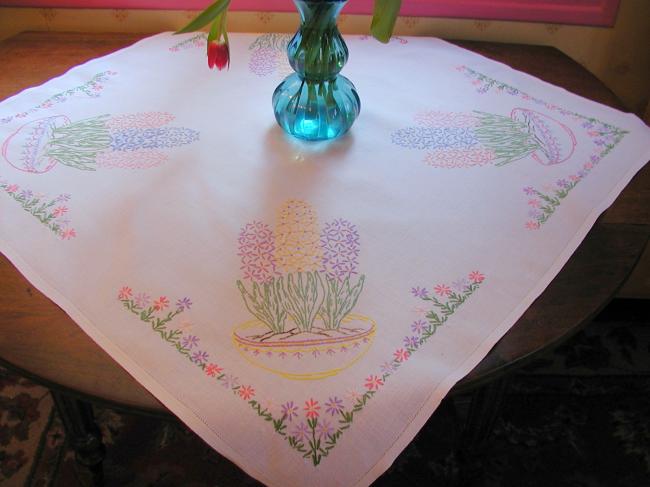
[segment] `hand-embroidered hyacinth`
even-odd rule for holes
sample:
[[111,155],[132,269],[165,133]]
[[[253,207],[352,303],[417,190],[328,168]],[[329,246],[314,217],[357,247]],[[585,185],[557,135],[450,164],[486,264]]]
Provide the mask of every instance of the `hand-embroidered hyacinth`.
[[[316,466],[335,448],[341,438],[375,395],[380,393],[387,383],[425,344],[483,284],[485,277],[480,271],[474,271],[454,283],[462,283],[460,292],[452,291],[455,285],[438,284],[434,287],[443,291],[437,298],[422,287],[414,287],[411,291],[414,297],[425,304],[421,318],[412,323],[405,324],[407,345],[398,345],[377,369],[363,375],[363,379],[359,386],[339,395],[330,395],[320,398],[310,396],[302,400],[297,399],[289,400],[276,407],[277,402],[272,399],[257,399],[259,387],[247,382],[243,382],[223,365],[220,357],[200,347],[201,339],[195,335],[189,335],[180,327],[172,327],[173,320],[192,306],[189,298],[178,299],[176,308],[169,311],[156,308],[155,302],[172,303],[167,297],[161,296],[150,306],[148,293],[135,294],[128,285],[118,290],[117,297],[124,307],[141,321],[148,324],[161,338],[202,371],[207,379],[214,380],[249,406],[257,417],[273,428],[274,432],[284,439],[289,447]],[[138,302],[138,296],[147,296],[147,302]]]
[[68,202],[71,198],[69,194],[62,194],[54,198],[47,198],[44,194],[36,193],[31,190],[20,187],[5,180],[0,180],[0,189],[16,201],[21,207],[63,240],[71,240],[77,236],[75,229],[70,226]]
[[15,168],[26,172],[37,173],[47,172],[59,164],[82,170],[95,171],[96,167],[113,168],[147,168],[161,164],[167,157],[164,151],[192,143],[199,139],[199,133],[191,129],[165,126],[174,119],[173,115],[159,112],[115,116],[103,115],[73,122],[67,116],[59,115],[32,121],[24,125],[6,139],[2,147],[2,154],[5,160]]
[[[589,174],[622,140],[628,132],[608,123],[575,112],[545,101],[520,90],[512,86],[485,75],[466,66],[459,66],[455,68],[471,81],[472,85],[476,87],[477,92],[483,94],[490,92],[496,94],[505,94],[519,98],[524,101],[540,106],[578,123],[578,128],[584,130],[584,134],[593,142],[592,154],[585,160],[579,162],[579,169],[575,170],[566,176],[558,179],[552,184],[548,184],[539,189],[528,186],[523,189],[526,197],[528,219],[524,223],[526,229],[533,230],[538,230],[554,213],[573,188]],[[549,146],[549,154],[557,154],[559,147]],[[541,137],[549,138],[548,134],[541,133]]]
[[343,219],[337,219],[332,222],[325,224],[321,233],[320,243],[323,250],[322,265],[321,271],[326,274],[328,278],[335,279],[340,282],[357,273],[358,262],[358,258],[360,250],[359,241],[359,234],[355,226],[348,221]]
[[276,270],[275,249],[275,237],[273,232],[267,224],[260,222],[252,222],[244,226],[241,231],[238,239],[239,245],[239,251],[237,255],[241,258],[241,267],[243,278],[259,284],[267,283],[274,277],[279,274]]
[[499,166],[530,156],[539,163],[545,165],[553,165],[567,161],[573,153],[577,142],[573,132],[565,125],[540,112],[524,108],[516,108],[511,111],[510,116],[505,116],[477,111],[471,114],[428,111],[416,115],[415,120],[420,126],[403,128],[391,134],[393,143],[404,147],[428,151],[424,161],[429,165],[446,168],[475,166],[490,163]]
[[268,33],[257,37],[253,43],[249,46],[249,50],[252,51],[249,63],[249,68],[251,72],[261,77],[273,74],[278,74],[284,77],[292,72],[291,66],[289,65],[287,53],[287,46],[292,37],[287,34]]
[[374,337],[376,325],[370,318],[352,313],[362,291],[365,279],[362,274],[354,283],[353,277],[357,272],[360,247],[358,229],[345,219],[336,219],[320,228],[315,210],[306,202],[299,200],[287,200],[278,211],[275,231],[262,222],[249,223],[242,228],[238,241],[243,279],[250,281],[250,286],[239,280],[237,285],[247,308],[256,319],[238,326],[235,330],[233,340],[238,349],[252,363],[292,379],[308,379],[325,377],[336,374],[356,361],[368,350]]
[[118,74],[116,72],[108,70],[94,75],[90,80],[83,84],[56,94],[48,98],[36,106],[26,111],[18,113],[12,116],[0,118],[0,124],[6,124],[17,118],[26,118],[31,114],[41,110],[51,108],[57,104],[63,103],[74,97],[83,96],[90,98],[96,98],[100,96],[110,78]]

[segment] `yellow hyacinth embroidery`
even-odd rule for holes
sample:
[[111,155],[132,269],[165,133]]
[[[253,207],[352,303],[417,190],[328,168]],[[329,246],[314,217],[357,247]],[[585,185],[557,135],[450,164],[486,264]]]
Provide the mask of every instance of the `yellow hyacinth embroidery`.
[[285,202],[278,211],[277,215],[275,256],[278,268],[286,273],[295,272],[309,272],[318,270],[322,261],[322,251],[320,247],[320,231],[316,212],[310,204],[304,201],[291,199]]

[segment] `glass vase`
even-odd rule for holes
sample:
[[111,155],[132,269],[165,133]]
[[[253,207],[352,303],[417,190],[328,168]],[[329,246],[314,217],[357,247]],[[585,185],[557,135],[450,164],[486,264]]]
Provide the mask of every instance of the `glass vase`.
[[324,140],[336,138],[346,133],[350,128],[360,112],[360,100],[352,82],[345,77],[339,74],[348,59],[348,49],[336,25],[337,17],[347,0],[294,0],[301,19],[300,28],[288,44],[287,51],[290,64],[295,72],[287,77],[275,90],[272,100],[276,120],[287,133],[299,138],[309,140]]

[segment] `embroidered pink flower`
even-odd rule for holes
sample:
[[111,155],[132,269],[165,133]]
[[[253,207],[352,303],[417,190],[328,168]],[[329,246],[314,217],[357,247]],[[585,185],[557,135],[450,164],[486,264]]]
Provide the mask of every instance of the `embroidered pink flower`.
[[60,235],[62,239],[66,240],[70,240],[75,237],[76,237],[76,233],[74,229],[73,228],[69,228],[62,231],[61,231]]
[[243,399],[248,400],[255,396],[255,391],[253,387],[251,386],[242,386],[238,391],[239,396]]
[[60,206],[56,208],[55,208],[52,213],[54,217],[58,217],[56,218],[63,216],[68,210],[68,208],[64,206]]
[[136,295],[134,299],[136,305],[143,308],[147,306],[149,304],[151,297],[145,293],[141,292]]
[[480,283],[484,281],[485,277],[483,274],[478,271],[474,271],[469,274],[469,279],[474,283]]
[[535,221],[530,220],[525,223],[526,230],[527,229],[532,230],[536,230],[540,228],[540,226],[539,222],[535,222]]
[[169,306],[169,300],[166,296],[162,296],[160,297],[154,301],[154,309],[158,311],[161,311],[165,309]]
[[132,290],[129,286],[125,286],[120,289],[120,290],[118,294],[118,298],[121,300],[125,300],[130,298],[132,295]]
[[318,401],[313,400],[315,399],[311,399],[307,401],[306,400],[304,410],[306,413],[306,417],[309,418],[318,418],[319,416],[319,410],[321,409],[318,403]]
[[541,205],[541,201],[540,203],[539,199],[531,199],[528,201],[528,205],[533,207],[535,208],[539,208]]
[[434,287],[434,292],[440,296],[442,297],[449,296],[451,292],[451,290],[447,285],[443,284],[439,284]]
[[293,401],[289,401],[281,406],[282,415],[284,419],[287,419],[290,423],[293,418],[298,416],[298,406],[295,405]]
[[214,377],[219,374],[223,371],[223,368],[218,366],[217,364],[211,363],[207,365],[206,366],[204,370],[207,376]]
[[15,184],[11,184],[13,185],[8,185],[5,189],[7,193],[14,193],[19,190],[19,186]]
[[366,377],[365,387],[370,391],[374,390],[378,390],[380,386],[384,385],[383,379],[375,375],[372,375],[367,378]]
[[396,350],[393,355],[398,362],[403,362],[409,359],[410,354],[411,353],[401,347],[400,349]]

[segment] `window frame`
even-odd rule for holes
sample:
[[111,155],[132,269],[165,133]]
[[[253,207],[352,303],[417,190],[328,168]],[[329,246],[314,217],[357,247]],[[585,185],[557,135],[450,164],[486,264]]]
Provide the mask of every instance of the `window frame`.
[[[409,16],[524,21],[561,23],[579,25],[604,26],[612,26],[615,22],[620,0],[403,0],[400,15]],[[92,8],[178,10],[200,10],[209,4],[211,0],[0,0],[0,6],[50,8]],[[231,10],[240,11],[270,11],[287,12],[295,9],[291,0],[232,0]],[[373,0],[351,0],[345,8],[344,13],[353,14],[368,14],[372,12]]]

